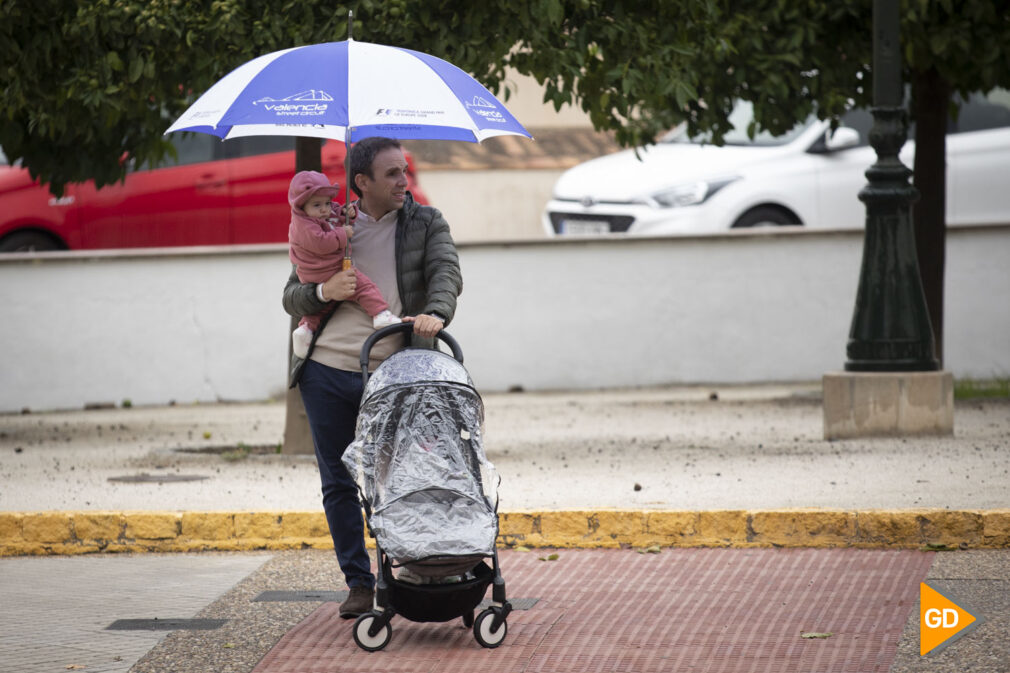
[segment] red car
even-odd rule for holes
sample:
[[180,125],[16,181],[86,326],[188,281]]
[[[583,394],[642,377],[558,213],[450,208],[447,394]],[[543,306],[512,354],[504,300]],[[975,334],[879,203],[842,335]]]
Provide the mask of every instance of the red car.
[[[286,194],[294,169],[294,137],[247,137],[223,141],[205,134],[174,134],[170,137],[178,152],[178,158],[155,168],[131,169],[124,182],[98,189],[90,182],[68,185],[63,198],[55,198],[46,187],[31,179],[26,169],[10,165],[0,151],[0,252],[43,250],[213,245],[286,242],[290,212]],[[330,180],[345,187],[344,143],[324,140],[321,167]],[[417,183],[412,159],[408,153],[410,189],[418,203],[428,203]]]

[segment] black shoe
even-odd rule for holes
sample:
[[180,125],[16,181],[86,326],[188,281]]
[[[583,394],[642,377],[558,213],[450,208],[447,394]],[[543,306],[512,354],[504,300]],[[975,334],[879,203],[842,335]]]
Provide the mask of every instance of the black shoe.
[[339,616],[344,619],[353,619],[372,610],[374,601],[374,588],[363,586],[355,586],[350,588],[348,597],[340,605],[339,612]]

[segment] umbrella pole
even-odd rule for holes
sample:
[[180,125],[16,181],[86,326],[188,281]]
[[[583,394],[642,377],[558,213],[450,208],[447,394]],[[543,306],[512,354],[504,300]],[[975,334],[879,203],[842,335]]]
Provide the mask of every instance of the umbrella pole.
[[[350,140],[351,136],[349,122],[348,118],[348,125],[345,129],[345,200],[344,205],[346,218],[347,208],[350,204]],[[353,267],[350,248],[350,240],[349,238],[345,249],[345,255],[342,264],[342,269],[349,269]],[[348,40],[352,40],[353,10],[348,10]]]
[[[347,208],[350,204],[350,140],[351,136],[350,127],[348,126],[345,131],[345,200],[344,204],[345,218],[347,215]],[[349,237],[345,249],[345,253],[342,265],[342,269],[350,269],[353,265],[351,258],[350,240]]]

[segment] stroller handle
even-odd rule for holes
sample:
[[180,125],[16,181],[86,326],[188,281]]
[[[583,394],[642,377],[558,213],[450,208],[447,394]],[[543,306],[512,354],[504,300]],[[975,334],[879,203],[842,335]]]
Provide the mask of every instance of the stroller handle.
[[[359,360],[365,383],[367,383],[368,375],[368,365],[370,357],[370,352],[375,343],[388,336],[399,333],[408,333],[413,331],[414,327],[412,321],[388,326],[380,329],[371,334],[365,341],[362,347]],[[440,330],[435,337],[446,343],[452,351],[452,355],[458,362],[463,363],[463,353],[457,341],[446,331]]]

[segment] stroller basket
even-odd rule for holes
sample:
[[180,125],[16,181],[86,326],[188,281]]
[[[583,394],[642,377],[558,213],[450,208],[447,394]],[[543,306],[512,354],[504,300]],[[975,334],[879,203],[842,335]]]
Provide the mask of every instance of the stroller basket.
[[[386,579],[390,584],[389,603],[396,613],[412,621],[419,622],[446,622],[472,612],[481,602],[493,577],[493,572],[487,564],[482,561],[469,568],[475,577],[460,582],[449,584],[421,584],[415,585],[408,582],[393,580],[390,576]],[[413,568],[418,564],[411,564]]]

